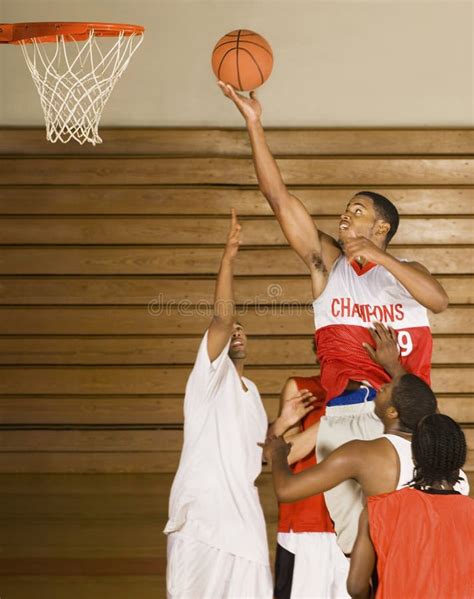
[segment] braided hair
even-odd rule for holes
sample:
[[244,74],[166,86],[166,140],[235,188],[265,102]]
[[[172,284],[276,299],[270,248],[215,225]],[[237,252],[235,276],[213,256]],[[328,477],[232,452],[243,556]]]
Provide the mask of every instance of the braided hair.
[[396,383],[392,392],[391,402],[397,411],[399,420],[404,429],[408,432],[413,432],[421,418],[436,412],[437,406],[437,400],[432,390],[427,383],[417,376],[412,374],[404,374]]
[[412,439],[412,451],[415,464],[414,477],[411,483],[416,486],[428,486],[445,481],[453,485],[460,480],[459,471],[466,459],[466,440],[463,432],[459,425],[447,415],[439,414],[432,414],[425,417],[419,422]]

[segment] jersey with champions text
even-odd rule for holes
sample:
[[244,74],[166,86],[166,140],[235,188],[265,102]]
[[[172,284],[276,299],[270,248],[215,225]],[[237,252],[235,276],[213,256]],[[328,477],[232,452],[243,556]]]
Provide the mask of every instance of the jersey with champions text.
[[427,311],[385,267],[370,262],[361,268],[355,261],[349,262],[343,254],[336,260],[330,273],[327,285],[322,293],[313,303],[315,322],[315,337],[317,353],[321,368],[321,382],[327,393],[328,400],[341,394],[346,388],[349,380],[367,382],[376,389],[391,380],[383,368],[371,359],[362,344],[367,343],[375,346],[369,330],[376,320],[396,330],[402,365],[407,371],[418,376],[430,385],[430,371],[432,348],[432,340]]

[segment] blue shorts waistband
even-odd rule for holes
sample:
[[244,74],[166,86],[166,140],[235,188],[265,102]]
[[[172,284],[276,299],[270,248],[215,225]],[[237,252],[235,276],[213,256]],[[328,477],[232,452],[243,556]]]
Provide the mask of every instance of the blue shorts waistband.
[[327,404],[329,407],[354,404],[363,403],[367,401],[373,401],[376,395],[376,390],[369,386],[363,385],[359,389],[348,391],[346,391],[340,395],[331,399]]

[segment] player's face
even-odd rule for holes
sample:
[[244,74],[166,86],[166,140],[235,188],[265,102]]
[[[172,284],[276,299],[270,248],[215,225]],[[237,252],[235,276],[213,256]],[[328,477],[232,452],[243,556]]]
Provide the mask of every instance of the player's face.
[[229,357],[232,359],[242,359],[246,357],[247,337],[242,325],[237,322],[234,326],[232,334],[231,342],[229,350]]
[[377,416],[382,420],[383,420],[386,409],[391,406],[392,393],[394,385],[393,379],[391,382],[384,385],[380,388],[376,395],[374,402],[374,411]]
[[362,236],[371,239],[374,233],[377,220],[377,216],[374,208],[372,199],[362,195],[358,195],[351,199],[347,206],[343,214],[341,214],[339,225],[339,241],[343,246],[346,239]]

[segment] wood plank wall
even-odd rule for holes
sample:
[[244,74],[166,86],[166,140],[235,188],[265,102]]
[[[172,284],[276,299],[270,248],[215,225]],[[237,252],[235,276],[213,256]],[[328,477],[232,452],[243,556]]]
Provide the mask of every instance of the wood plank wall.
[[[315,373],[311,343],[310,283],[304,266],[288,247],[263,197],[258,192],[245,131],[233,130],[116,129],[103,131],[104,144],[94,148],[46,143],[43,129],[2,129],[0,141],[0,472],[173,472],[177,466],[182,438],[182,393],[199,341],[208,321],[215,278],[228,225],[229,207],[236,206],[243,228],[244,243],[238,260],[236,290],[242,318],[251,337],[247,375],[259,385],[270,419],[275,416],[278,391],[288,375]],[[443,410],[462,422],[472,448],[474,444],[472,341],[474,333],[473,306],[474,130],[338,130],[270,130],[267,136],[287,182],[327,232],[335,233],[338,217],[353,192],[367,188],[383,192],[395,201],[403,217],[392,251],[397,256],[420,260],[436,274],[452,298],[448,311],[430,317],[435,337],[433,384]]]

